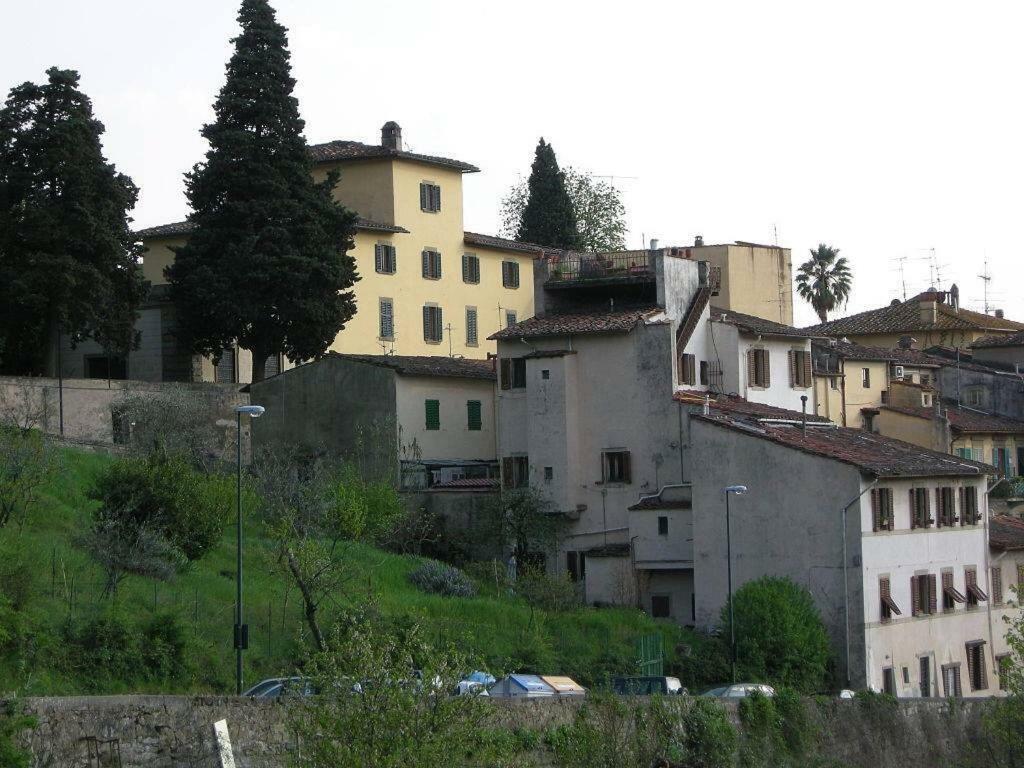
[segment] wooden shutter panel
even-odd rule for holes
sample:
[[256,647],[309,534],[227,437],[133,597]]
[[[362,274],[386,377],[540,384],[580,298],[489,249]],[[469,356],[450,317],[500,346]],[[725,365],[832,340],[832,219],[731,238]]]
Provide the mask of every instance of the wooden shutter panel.
[[1002,578],[1001,567],[995,566],[991,568],[990,580],[991,578],[991,590],[992,600],[994,604],[1001,604],[1003,600]]
[[801,355],[803,362],[803,379],[802,386],[806,388],[811,386],[813,381],[812,362],[811,355],[807,352],[803,352]]
[[871,489],[871,496],[872,518],[873,531],[877,531],[881,530],[881,515],[879,495],[880,493],[879,489]]
[[937,527],[941,528],[945,521],[945,508],[944,504],[945,500],[942,492],[942,488],[936,488],[935,492],[936,494],[936,515]]
[[421,210],[427,211],[428,207],[428,189],[426,183],[420,183],[420,200]]
[[511,359],[507,358],[501,358],[500,363],[500,385],[502,390],[507,390],[511,389]]
[[929,593],[928,598],[928,610],[929,614],[933,614],[937,613],[937,579],[936,575],[932,574],[927,577]]
[[506,457],[502,459],[502,483],[504,488],[510,488],[514,487],[513,468],[513,461],[511,457]]
[[918,527],[918,504],[917,506],[918,497],[915,489],[910,489],[909,493],[910,513],[910,526],[912,530]]
[[423,250],[421,254],[422,266],[422,276],[425,278],[429,277],[429,253],[427,250]]
[[910,579],[911,592],[912,616],[918,616],[921,612],[921,606],[919,584],[919,576],[911,576]]
[[[945,608],[945,603],[947,591],[953,587],[953,574],[950,572],[944,572],[942,575],[942,586],[944,598],[944,606]],[[944,610],[955,610],[955,601],[953,604]]]
[[972,687],[974,690],[975,676],[975,654],[972,646],[968,643],[966,650],[968,674],[968,677]]
[[763,386],[766,388],[770,387],[770,355],[769,350],[763,349],[760,356],[761,358],[763,372],[762,377]]
[[375,270],[378,272],[384,272],[383,257],[383,246],[380,244],[375,244]]
[[931,495],[926,488],[925,492],[921,494],[924,503],[922,513],[922,527],[930,527],[930,497]]
[[748,386],[757,386],[757,363],[754,349],[748,349],[747,354],[748,382]]
[[431,307],[425,306],[423,308],[423,332],[424,340],[428,341],[432,340],[431,329],[431,324],[432,318]]
[[788,364],[790,379],[790,385],[793,389],[798,386],[797,362],[796,358],[797,354],[795,350],[788,350]]
[[433,203],[432,210],[436,211],[440,211],[441,207],[441,190],[439,185],[435,185],[432,187],[433,195]]
[[510,265],[513,285],[511,286],[517,288],[519,287],[519,263],[511,262]]

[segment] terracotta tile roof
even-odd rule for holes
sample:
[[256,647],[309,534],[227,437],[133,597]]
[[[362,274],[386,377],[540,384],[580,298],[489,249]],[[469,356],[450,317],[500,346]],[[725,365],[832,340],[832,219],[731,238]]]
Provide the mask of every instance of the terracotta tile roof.
[[[189,235],[194,229],[194,223],[186,220],[152,227],[136,231],[135,236],[140,239],[154,239],[165,237]],[[356,228],[361,230],[397,233],[409,233],[402,227],[374,221],[359,217],[356,222]]]
[[[947,405],[944,412],[950,423],[951,430],[963,434],[1024,434],[1024,422],[953,405]],[[930,420],[936,417],[934,409],[930,407],[901,406],[883,405],[882,409]]]
[[646,306],[638,308],[571,313],[550,313],[533,317],[501,330],[491,335],[488,339],[499,340],[585,334],[624,333],[633,329],[643,322],[646,317],[662,310],[655,306]]
[[[675,392],[674,399],[688,405],[699,406],[703,404],[705,395],[710,396],[711,411],[751,417],[755,419],[779,419],[799,421],[805,416],[802,412],[782,408],[766,404],[748,401],[736,395],[729,395],[693,390],[683,390]],[[809,412],[805,415],[808,423],[831,423],[827,418]]]
[[520,242],[500,237],[470,232],[464,232],[464,241],[467,245],[534,254],[539,255],[545,253],[561,253],[560,249],[548,248],[530,243]]
[[730,323],[749,333],[765,336],[781,336],[801,338],[808,338],[814,335],[804,330],[789,326],[766,319],[712,306],[711,311],[711,321]]
[[449,377],[488,380],[495,380],[496,375],[491,361],[439,356],[360,355],[331,352],[328,357],[350,360],[391,368],[401,375]]
[[1024,550],[1024,520],[1010,515],[993,515],[989,522],[989,544],[992,549],[1003,550]]
[[378,145],[371,145],[349,140],[333,140],[325,143],[310,145],[308,151],[314,163],[321,163],[382,158],[396,158],[456,169],[465,173],[480,172],[478,167],[457,160],[436,156],[420,154]]
[[464,478],[462,479],[433,484],[430,489],[444,490],[451,489],[477,489],[484,490],[497,489],[500,485],[499,480],[494,478]]
[[896,348],[889,348],[866,346],[846,341],[836,341],[833,345],[825,341],[814,341],[814,348],[816,352],[833,352],[844,359],[870,361],[884,361],[907,366],[928,367],[940,367],[944,361],[935,360],[932,356],[919,350]]
[[942,294],[926,292],[904,302],[895,302],[883,308],[870,310],[805,328],[806,333],[821,336],[839,336],[865,334],[906,333],[936,329],[995,330],[1015,331],[1024,329],[1024,324],[975,312],[962,308],[956,311],[947,303],[937,303],[935,322],[922,322],[919,300],[938,299]]
[[710,416],[694,415],[694,418],[734,430],[806,453],[852,465],[869,474],[880,477],[978,476],[994,472],[994,468],[980,463],[948,454],[933,451],[861,429],[838,427],[811,426],[804,431],[798,425],[788,426],[766,424],[713,412]]
[[1008,346],[1024,346],[1024,332],[1007,336],[997,335],[984,337],[973,342],[969,346],[973,348],[999,347]]
[[643,497],[636,503],[628,507],[628,511],[660,510],[683,509],[688,509],[692,508],[692,501],[687,499],[678,499],[674,500],[670,499],[664,500],[658,495]]

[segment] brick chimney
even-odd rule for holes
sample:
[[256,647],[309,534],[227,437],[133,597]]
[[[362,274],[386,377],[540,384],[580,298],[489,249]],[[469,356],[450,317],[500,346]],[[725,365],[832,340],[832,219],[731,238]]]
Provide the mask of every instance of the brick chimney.
[[401,129],[398,123],[394,121],[388,121],[382,126],[381,133],[381,146],[396,150],[402,150],[402,136]]
[[921,296],[918,302],[921,324],[933,324],[937,322],[938,312],[938,307],[937,294],[933,293],[929,293]]

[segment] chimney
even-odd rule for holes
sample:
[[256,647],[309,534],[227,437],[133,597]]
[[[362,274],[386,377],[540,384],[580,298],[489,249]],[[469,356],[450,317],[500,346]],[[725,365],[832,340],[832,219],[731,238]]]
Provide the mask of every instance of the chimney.
[[920,320],[921,324],[930,325],[936,323],[938,315],[938,308],[937,295],[934,293],[924,294],[918,301]]
[[650,239],[650,250],[657,250],[658,248],[659,240],[655,238],[651,238],[653,239]]
[[1000,319],[1004,319],[1004,310],[1002,309],[996,309],[995,308],[994,313],[995,318]]
[[954,283],[951,287],[948,294],[949,298],[949,302],[954,311],[958,313],[960,306],[960,294],[958,286]]
[[704,244],[703,235],[696,235],[694,241],[694,247],[702,247]]
[[402,150],[402,136],[401,129],[398,123],[394,121],[389,121],[382,126],[381,133],[381,146],[396,150]]

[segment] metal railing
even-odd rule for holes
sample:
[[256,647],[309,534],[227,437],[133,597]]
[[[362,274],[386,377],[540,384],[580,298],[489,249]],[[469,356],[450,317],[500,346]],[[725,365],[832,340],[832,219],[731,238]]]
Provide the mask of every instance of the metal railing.
[[548,282],[596,280],[614,278],[653,278],[654,274],[647,250],[589,254],[569,253],[549,263],[548,274]]

